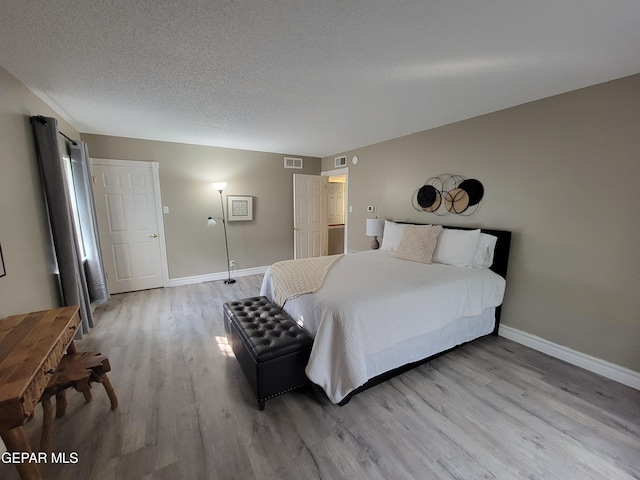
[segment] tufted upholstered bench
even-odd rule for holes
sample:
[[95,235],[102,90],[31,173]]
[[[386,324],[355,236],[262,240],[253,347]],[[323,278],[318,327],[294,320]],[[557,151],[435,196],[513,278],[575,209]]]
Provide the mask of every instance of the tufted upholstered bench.
[[260,410],[264,409],[265,401],[276,396],[310,383],[304,371],[308,362],[313,340],[286,312],[263,296],[228,302],[223,305],[225,331],[229,342],[238,361],[257,398]]

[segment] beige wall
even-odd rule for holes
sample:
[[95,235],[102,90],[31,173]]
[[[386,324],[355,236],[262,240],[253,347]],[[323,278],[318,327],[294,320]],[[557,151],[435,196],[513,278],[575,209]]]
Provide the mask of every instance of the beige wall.
[[79,138],[79,134],[46,105],[0,66],[0,240],[7,276],[0,278],[0,317],[59,306],[58,290],[45,210],[33,137],[29,117],[33,115],[41,115],[58,118],[60,130],[72,138]]
[[164,217],[169,273],[171,280],[226,271],[226,258],[222,225],[206,228],[207,216],[222,216],[219,193],[210,186],[212,181],[228,181],[228,186],[224,193],[226,203],[226,195],[253,195],[254,221],[228,222],[229,251],[237,269],[267,266],[276,261],[293,258],[293,173],[320,174],[320,159],[305,157],[303,170],[284,169],[283,154],[278,154],[86,134],[82,134],[82,140],[86,140],[91,158],[101,158],[158,162],[162,202],[170,210]]
[[[640,74],[401,138],[334,155],[323,159],[323,170],[331,170],[335,156],[346,153],[349,160],[349,203],[354,207],[349,222],[349,250],[367,249],[370,241],[364,234],[367,205],[376,205],[378,216],[398,220],[484,226],[509,229],[514,232],[503,320],[505,324],[590,355],[640,372],[640,250],[637,245],[640,229]],[[441,217],[415,211],[411,203],[412,194],[429,178],[444,173],[453,173],[480,180],[485,185],[485,195],[480,211],[467,218],[452,215]],[[358,155],[360,160],[356,166],[351,164],[352,155]]]

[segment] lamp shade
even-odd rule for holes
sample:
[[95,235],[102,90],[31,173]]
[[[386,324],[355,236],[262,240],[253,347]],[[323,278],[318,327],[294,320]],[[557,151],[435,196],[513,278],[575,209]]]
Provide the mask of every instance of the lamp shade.
[[226,188],[227,184],[227,182],[215,182],[213,183],[212,184],[214,189],[215,189],[221,192],[222,191]]
[[212,217],[208,217],[207,224],[209,227],[217,225],[217,224],[216,220]]
[[372,219],[366,219],[366,236],[371,236],[375,237],[380,236],[383,234],[385,219],[376,218]]

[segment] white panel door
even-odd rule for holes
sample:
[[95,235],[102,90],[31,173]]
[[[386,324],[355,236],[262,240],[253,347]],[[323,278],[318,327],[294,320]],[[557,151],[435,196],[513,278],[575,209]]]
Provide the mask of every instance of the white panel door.
[[163,286],[163,277],[160,241],[161,237],[158,225],[158,214],[151,162],[123,162],[117,165],[107,165],[94,162],[92,167],[94,179],[94,192],[104,265],[107,274],[110,293],[117,293],[161,287]]
[[327,186],[327,221],[328,225],[344,224],[344,184],[337,182],[329,182]]
[[312,175],[294,174],[294,259],[323,256],[327,254],[327,243],[326,238],[327,234],[326,221],[326,177]]

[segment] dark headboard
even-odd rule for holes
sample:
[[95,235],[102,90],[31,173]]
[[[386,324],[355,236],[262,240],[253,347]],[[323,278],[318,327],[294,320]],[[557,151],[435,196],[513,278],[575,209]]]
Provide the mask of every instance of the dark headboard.
[[[493,264],[490,269],[501,276],[506,279],[509,259],[511,238],[511,232],[505,230],[489,229],[481,228],[481,232],[489,234],[497,237],[494,253],[494,259]],[[474,230],[474,228],[449,226],[443,226],[444,228],[468,230]]]
[[[509,259],[511,238],[512,233],[510,231],[495,229],[491,229],[479,227],[468,227],[441,225],[444,227],[442,228],[464,230],[475,230],[480,228],[481,232],[489,234],[497,237],[494,253],[494,258],[493,265],[489,268],[499,275],[506,279]],[[404,222],[400,221],[395,223],[404,224],[418,224],[410,222]]]

